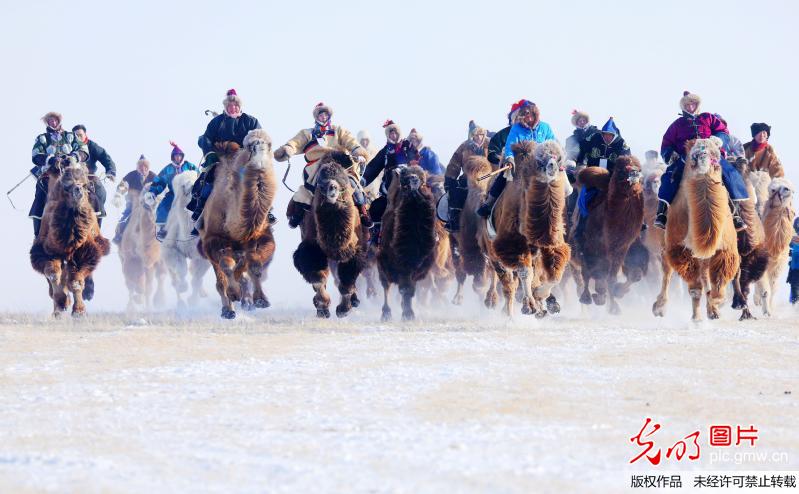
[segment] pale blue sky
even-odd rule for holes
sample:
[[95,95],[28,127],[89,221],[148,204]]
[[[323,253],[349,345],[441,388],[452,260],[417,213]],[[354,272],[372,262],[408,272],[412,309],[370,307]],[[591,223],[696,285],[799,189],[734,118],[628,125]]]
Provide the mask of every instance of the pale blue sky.
[[[157,171],[168,161],[170,138],[178,142],[193,162],[200,158],[196,140],[207,124],[206,108],[219,109],[225,90],[234,86],[244,100],[244,111],[257,116],[278,145],[311,122],[311,107],[321,100],[333,106],[335,122],[354,131],[367,128],[378,143],[383,141],[381,122],[392,117],[406,132],[416,126],[445,163],[464,136],[470,118],[495,131],[503,126],[511,103],[523,97],[535,101],[561,141],[571,133],[569,119],[572,108],[585,109],[599,126],[612,114],[635,155],[659,146],[661,136],[678,111],[678,101],[684,88],[702,95],[704,110],[721,113],[744,141],[749,140],[749,123],[762,120],[774,126],[772,142],[793,179],[799,154],[792,146],[797,110],[796,86],[797,2],[786,1],[721,1],[421,2],[314,1],[296,2],[174,2],[42,1],[5,4],[0,50],[6,70],[0,84],[6,97],[2,134],[8,165],[1,181],[3,193],[23,177],[30,164],[30,147],[42,127],[39,117],[51,109],[64,113],[66,126],[84,122],[92,136],[112,154],[122,174],[130,170],[141,153],[148,155]],[[4,202],[2,215],[11,234],[1,261],[3,270],[21,281],[0,302],[0,308],[28,307],[46,311],[44,283],[29,267],[26,256],[33,235],[26,214],[33,194],[30,181],[13,195],[21,213]],[[301,301],[310,293],[290,266],[290,255],[298,242],[298,233],[285,228],[285,220],[278,231],[278,255],[268,291],[281,280],[302,291]],[[118,280],[119,263],[115,252],[102,264],[99,279]],[[123,296],[102,294],[97,306],[118,309]],[[276,206],[281,219],[288,193],[282,189]],[[103,228],[110,236],[118,211],[108,208],[112,218]],[[296,186],[300,170],[292,170]]]

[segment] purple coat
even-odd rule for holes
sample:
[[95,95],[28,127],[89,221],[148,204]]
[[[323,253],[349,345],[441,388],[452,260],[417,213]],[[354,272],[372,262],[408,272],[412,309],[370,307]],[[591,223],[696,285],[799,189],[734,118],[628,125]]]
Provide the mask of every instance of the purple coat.
[[726,124],[718,117],[709,113],[704,113],[694,116],[684,112],[682,116],[675,120],[669,127],[663,137],[661,148],[661,155],[664,161],[668,163],[673,152],[677,153],[684,159],[686,154],[685,145],[687,141],[694,139],[701,138],[706,139],[713,135],[721,138],[726,147],[729,137]]

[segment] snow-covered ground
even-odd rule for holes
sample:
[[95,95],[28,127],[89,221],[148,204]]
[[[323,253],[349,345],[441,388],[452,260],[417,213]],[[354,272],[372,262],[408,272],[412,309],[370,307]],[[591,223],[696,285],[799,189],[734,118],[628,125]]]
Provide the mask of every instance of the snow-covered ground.
[[[416,324],[378,323],[378,308],[370,303],[348,320],[318,321],[309,308],[286,311],[271,309],[224,322],[209,313],[185,318],[166,313],[134,317],[98,312],[81,321],[51,321],[46,315],[4,314],[0,318],[0,492],[612,492],[627,491],[632,473],[656,474],[676,470],[799,470],[799,388],[799,330],[795,313],[784,305],[775,319],[739,323],[728,309],[722,322],[688,324],[687,302],[676,300],[674,314],[664,321],[654,319],[643,309],[624,318],[609,318],[598,310],[540,320],[518,316],[511,323],[496,315],[475,316],[477,308],[424,310]],[[701,460],[666,460],[658,467],[628,462],[642,450],[630,443],[649,416],[663,427],[652,437],[663,450],[697,429],[701,431]],[[755,447],[727,450],[768,453],[768,460],[712,462],[706,432],[712,424],[755,425],[760,434]]]

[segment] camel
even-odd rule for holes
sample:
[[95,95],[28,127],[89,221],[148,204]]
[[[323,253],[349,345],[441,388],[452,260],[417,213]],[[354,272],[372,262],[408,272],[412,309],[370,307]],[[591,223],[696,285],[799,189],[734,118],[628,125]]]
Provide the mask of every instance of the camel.
[[[513,148],[515,159],[515,179],[509,183],[494,205],[491,224],[482,221],[480,225],[479,242],[496,273],[502,286],[505,300],[504,312],[508,317],[512,316],[517,282],[522,287],[521,308],[523,314],[534,314],[541,318],[549,312],[557,313],[561,309],[551,292],[552,286],[560,281],[570,258],[570,249],[565,240],[565,207],[567,192],[570,187],[564,170],[565,158],[562,148],[554,140],[538,145],[529,141],[515,144]],[[543,300],[546,304],[546,310],[542,305]],[[491,230],[493,224],[495,236]]]
[[[612,173],[602,167],[587,167],[580,172],[578,180],[585,187],[595,187],[600,190],[592,202],[586,222],[582,249],[572,245],[577,252],[571,259],[575,273],[582,277],[580,303],[587,305],[604,305],[609,298],[608,311],[612,314],[620,314],[621,310],[618,301],[626,293],[633,282],[640,280],[648,264],[648,254],[642,246],[630,252],[632,244],[639,238],[643,219],[643,188],[641,184],[641,165],[637,158],[630,156],[622,156],[616,159]],[[617,278],[626,262],[627,283],[618,283]],[[590,282],[594,279],[594,294],[590,290]],[[581,213],[576,209],[575,218]]]
[[360,304],[356,291],[355,283],[365,264],[368,235],[362,226],[358,209],[353,200],[354,178],[345,170],[355,165],[353,158],[344,150],[328,150],[320,157],[315,190],[310,212],[304,216],[301,226],[302,241],[293,255],[294,265],[306,281],[311,284],[315,293],[313,301],[318,317],[329,318],[331,300],[326,288],[328,277],[331,271],[336,272],[336,281],[341,297],[335,313],[339,317],[345,317],[352,309]]
[[[420,291],[419,296],[425,300],[431,298],[442,300],[454,275],[455,270],[453,262],[453,250],[450,236],[442,221],[435,221],[435,235],[436,239],[434,261],[427,277],[420,281],[419,286]],[[427,179],[427,184],[432,193],[436,204],[445,193],[443,176],[431,175]]]
[[417,282],[428,275],[435,257],[435,225],[436,221],[435,204],[432,193],[427,185],[425,171],[417,165],[412,165],[389,172],[395,173],[388,192],[388,204],[382,218],[383,226],[377,254],[377,261],[380,280],[384,291],[384,303],[382,309],[382,321],[390,321],[392,316],[389,301],[390,289],[393,284],[397,284],[402,298],[402,319],[407,321],[415,318],[412,304]]
[[[686,143],[687,157],[680,188],[669,209],[667,222],[665,256],[670,265],[687,282],[692,302],[692,321],[702,321],[700,305],[703,291],[706,296],[708,319],[718,319],[719,307],[725,297],[726,286],[735,276],[740,266],[740,258],[738,254],[736,233],[729,207],[729,197],[722,183],[720,160],[721,140],[715,137],[693,140]],[[668,297],[667,290],[662,290],[653,306],[653,313],[657,316],[663,316]]]
[[487,278],[491,283],[491,287],[486,293],[485,303],[486,307],[491,308],[495,307],[498,299],[496,288],[496,277],[493,271],[489,272],[487,263],[478,241],[478,230],[482,220],[475,212],[485,200],[488,192],[489,180],[478,181],[478,178],[492,172],[492,167],[490,162],[477,156],[471,156],[464,162],[463,171],[467,178],[467,195],[460,218],[459,230],[449,234],[452,241],[453,259],[456,273],[457,289],[452,301],[456,305],[460,305],[463,300],[463,288],[467,276],[473,276],[473,289],[478,293],[484,290]]
[[673,274],[673,269],[664,261],[663,250],[665,243],[665,231],[654,226],[658,203],[658,194],[664,169],[658,167],[645,174],[643,188],[643,222],[646,228],[642,235],[642,242],[648,253],[650,263],[646,273],[655,273],[662,272],[664,278],[660,281],[668,285]]
[[[208,296],[203,287],[203,278],[211,266],[209,262],[201,256],[190,236],[194,223],[191,219],[191,212],[185,209],[191,199],[192,188],[198,177],[198,172],[189,170],[179,174],[173,179],[172,188],[175,194],[173,204],[167,217],[166,226],[167,234],[162,243],[162,254],[165,265],[169,272],[172,284],[177,296],[177,304],[179,308],[187,306],[187,302],[197,302],[199,298]],[[192,292],[188,299],[184,299],[184,293],[188,291],[189,285],[186,278],[191,273],[191,284]]]
[[749,196],[754,199],[758,215],[762,218],[764,215],[765,205],[769,198],[769,185],[772,179],[767,170],[750,170],[745,176],[749,181]]
[[228,154],[221,156],[216,173],[215,186],[203,211],[199,247],[201,254],[210,261],[217,279],[216,286],[222,302],[221,316],[227,320],[237,317],[232,303],[239,300],[243,309],[268,308],[270,304],[261,286],[266,270],[274,255],[275,243],[268,216],[276,191],[276,180],[273,167],[272,140],[262,128],[248,131],[242,147],[235,155]]
[[89,181],[88,172],[84,164],[79,164],[73,157],[69,162],[49,169],[49,190],[40,230],[30,250],[30,259],[33,268],[47,278],[49,293],[54,305],[53,316],[58,317],[69,308],[72,301],[72,316],[81,316],[87,313],[83,293],[91,288],[87,282],[103,256],[110,254],[110,242],[102,236],[94,209],[89,198]]
[[[146,310],[152,309],[153,305],[159,305],[163,300],[163,279],[166,271],[161,256],[161,246],[156,238],[155,211],[157,204],[153,201],[147,202],[144,195],[137,191],[129,191],[132,208],[127,227],[124,232],[118,250],[123,273],[129,294],[128,311],[132,311],[138,306],[144,306]],[[158,284],[154,294],[154,280]]]
[[771,180],[769,187],[769,197],[764,206],[762,222],[765,233],[764,247],[768,256],[768,261],[765,274],[758,283],[755,295],[760,302],[764,316],[770,316],[773,312],[776,283],[780,279],[785,268],[794,231],[792,223],[795,213],[791,203],[795,188],[787,178],[778,177]]

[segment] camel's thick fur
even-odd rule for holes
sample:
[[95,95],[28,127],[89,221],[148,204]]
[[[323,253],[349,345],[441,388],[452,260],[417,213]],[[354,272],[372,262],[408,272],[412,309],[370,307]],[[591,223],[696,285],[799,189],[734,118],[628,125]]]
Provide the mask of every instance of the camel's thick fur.
[[[641,166],[636,157],[622,156],[617,159],[612,174],[600,167],[587,167],[579,173],[579,181],[585,187],[595,187],[600,190],[592,202],[586,222],[582,252],[572,257],[572,262],[576,272],[582,276],[580,301],[584,304],[604,305],[609,297],[608,311],[613,314],[619,314],[621,310],[617,299],[624,295],[632,283],[640,280],[649,261],[645,253],[641,262],[628,261],[632,265],[638,265],[636,270],[632,266],[626,271],[627,283],[618,283],[617,279],[633,244],[639,238],[643,219],[643,188],[641,184]],[[593,278],[595,293],[590,292],[590,282]]]
[[674,271],[664,258],[665,236],[665,231],[654,226],[658,204],[658,194],[664,169],[656,168],[645,175],[643,190],[643,208],[644,212],[643,219],[646,229],[642,235],[642,243],[648,252],[650,265],[647,270],[647,274],[652,277],[662,274],[661,285],[669,286]]
[[756,296],[759,300],[764,316],[770,316],[773,312],[774,296],[777,289],[776,284],[782,277],[787,264],[786,260],[789,255],[790,243],[794,234],[793,221],[795,214],[792,204],[792,199],[794,192],[794,187],[787,179],[780,177],[772,180],[769,186],[769,197],[764,206],[762,222],[765,233],[765,240],[763,245],[767,254],[767,260],[766,272],[757,285]]
[[[59,316],[70,307],[70,293],[72,297],[72,315],[77,316],[85,314],[84,290],[90,291],[89,281],[92,273],[103,256],[110,253],[110,242],[101,235],[97,219],[89,199],[88,186],[88,172],[85,166],[74,161],[62,170],[54,168],[50,170],[48,199],[45,207],[40,231],[30,250],[30,259],[33,268],[44,275],[48,283],[49,294],[54,303],[53,316]],[[85,299],[91,298],[87,292]]]
[[294,265],[303,277],[314,289],[313,303],[319,317],[330,317],[329,305],[331,300],[326,288],[328,276],[333,269],[341,298],[335,314],[339,317],[344,317],[355,307],[359,305],[355,283],[365,264],[367,241],[368,236],[362,227],[358,210],[353,200],[353,186],[346,168],[355,166],[353,159],[348,153],[338,150],[329,150],[319,159],[315,190],[310,212],[304,216],[301,228],[302,240],[294,254]]
[[[167,234],[162,244],[162,256],[171,278],[172,285],[176,292],[178,307],[185,306],[187,302],[194,303],[201,297],[205,297],[206,293],[202,285],[204,275],[211,267],[210,263],[201,256],[196,246],[196,242],[191,239],[190,233],[194,226],[190,212],[186,208],[191,198],[192,187],[198,177],[198,173],[194,171],[184,171],[173,179],[172,188],[175,194],[174,200],[167,219],[166,226]],[[184,294],[188,291],[189,285],[187,278],[190,274],[192,293],[186,301]]]
[[210,261],[217,279],[216,286],[222,301],[222,318],[235,318],[232,302],[239,301],[245,310],[269,307],[269,302],[262,288],[261,284],[274,253],[275,243],[268,216],[276,191],[276,180],[273,167],[271,138],[263,129],[251,130],[244,140],[244,146],[233,156],[222,156],[216,172],[215,186],[203,212],[203,224],[200,230],[200,251]]
[[[163,283],[166,270],[161,255],[161,246],[156,238],[155,211],[157,204],[147,204],[141,192],[131,191],[130,196],[132,207],[131,213],[118,250],[129,295],[128,310],[132,311],[138,306],[143,306],[147,310],[163,302]],[[157,282],[157,288],[153,285]]]
[[[688,285],[692,303],[692,317],[695,322],[701,320],[700,302],[703,292],[707,299],[707,314],[710,319],[719,318],[720,304],[724,301],[726,285],[735,277],[741,263],[737,247],[737,238],[728,204],[729,197],[722,183],[720,161],[720,141],[716,138],[709,139],[700,139],[686,143],[687,157],[684,172],[679,190],[669,209],[667,225],[665,254],[669,263]],[[662,290],[653,307],[653,314],[663,316],[668,297],[667,290]]]
[[386,321],[391,319],[391,309],[389,305],[390,288],[392,284],[397,284],[402,298],[402,320],[411,320],[415,318],[412,303],[416,288],[416,283],[428,274],[435,258],[435,225],[437,221],[433,196],[426,182],[426,173],[419,166],[413,165],[390,172],[398,174],[392,179],[388,197],[388,205],[382,218],[383,226],[377,257],[378,270],[384,293],[384,304],[382,310],[382,319]]
[[564,173],[565,157],[559,145],[552,140],[537,146],[532,142],[524,142],[514,145],[515,163],[515,179],[509,183],[495,205],[493,215],[496,237],[491,239],[488,233],[486,222],[481,222],[479,240],[481,247],[488,257],[499,278],[505,298],[504,310],[507,316],[512,316],[517,280],[522,289],[521,305],[523,314],[546,315],[546,309],[541,305],[544,299],[550,311],[559,311],[559,306],[550,293],[551,287],[560,280],[570,258],[570,250],[564,239],[565,221],[564,213],[568,179]]
[[[436,237],[434,260],[429,273],[418,285],[419,291],[419,296],[423,303],[427,303],[432,299],[438,302],[444,302],[445,294],[455,274],[452,243],[449,234],[441,221],[435,221],[435,239]],[[427,177],[427,182],[436,203],[445,193],[443,176],[431,175]]]
[[460,305],[463,300],[463,288],[467,276],[473,276],[473,289],[479,293],[485,289],[487,276],[491,284],[491,288],[486,292],[485,305],[490,308],[495,307],[497,302],[496,281],[496,276],[493,270],[489,271],[485,256],[478,242],[479,226],[484,220],[475,212],[486,198],[490,181],[486,180],[478,181],[478,178],[492,172],[491,162],[481,156],[469,156],[463,166],[463,173],[467,178],[468,192],[460,218],[459,230],[450,234],[452,240],[453,260],[456,273],[457,289],[453,299],[453,304]]

